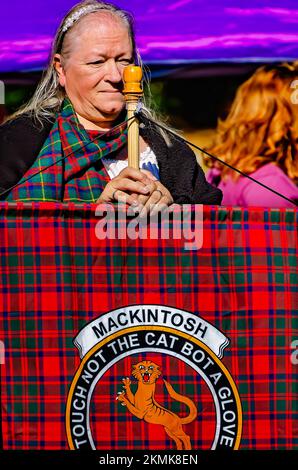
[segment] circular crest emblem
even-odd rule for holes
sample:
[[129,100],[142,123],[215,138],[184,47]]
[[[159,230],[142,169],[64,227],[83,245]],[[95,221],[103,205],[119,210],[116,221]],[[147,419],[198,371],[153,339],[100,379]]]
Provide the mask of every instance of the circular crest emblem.
[[[158,305],[136,305],[111,311],[90,322],[79,332],[74,341],[80,353],[81,363],[73,379],[67,400],[66,421],[68,443],[71,449],[96,449],[90,418],[92,402],[109,372],[123,361],[131,366],[126,377],[109,376],[117,391],[112,397],[105,393],[104,408],[111,416],[110,420],[116,421],[118,416],[129,422],[133,419],[136,435],[139,422],[139,432],[141,436],[141,421],[145,427],[153,424],[174,448],[180,450],[198,449],[195,424],[198,419],[202,422],[200,406],[201,400],[201,381],[212,396],[215,420],[213,434],[210,444],[210,449],[238,449],[240,444],[242,424],[242,414],[240,398],[235,384],[228,370],[221,361],[225,347],[229,344],[228,338],[220,331],[200,317],[189,312],[171,307]],[[177,412],[158,400],[158,387],[162,387],[166,402],[169,397],[179,406],[183,405],[186,412]],[[194,379],[188,388],[184,374],[179,376],[180,365],[193,372]],[[175,370],[166,370],[162,363],[169,364],[167,357],[172,359]],[[100,432],[106,437],[107,431],[104,424]],[[168,377],[175,377],[175,385]],[[141,437],[135,437],[140,442]]]

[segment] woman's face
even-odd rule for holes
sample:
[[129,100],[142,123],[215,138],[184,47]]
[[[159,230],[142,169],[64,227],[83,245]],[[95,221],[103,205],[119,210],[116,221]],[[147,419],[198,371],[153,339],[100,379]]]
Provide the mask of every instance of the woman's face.
[[74,26],[65,39],[62,56],[56,54],[55,59],[55,66],[59,76],[60,85],[65,87],[66,92],[71,101],[78,116],[103,128],[110,127],[115,119],[119,116],[125,104],[124,97],[122,93],[123,85],[122,77],[124,68],[132,62],[133,53],[131,40],[127,29],[121,20],[110,14],[99,12],[87,16]]

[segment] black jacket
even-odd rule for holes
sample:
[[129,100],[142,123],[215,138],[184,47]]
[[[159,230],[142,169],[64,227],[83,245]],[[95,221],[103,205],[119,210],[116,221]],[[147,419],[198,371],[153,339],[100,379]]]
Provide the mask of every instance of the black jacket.
[[[197,163],[195,155],[187,145],[178,139],[171,139],[172,144],[168,146],[165,141],[157,131],[155,126],[148,122],[144,121],[145,127],[141,129],[141,133],[156,155],[159,167],[160,181],[171,192],[174,202],[182,204],[189,203],[220,204],[222,199],[221,191],[207,183],[202,169]],[[51,129],[53,122],[44,121],[42,128],[27,116],[23,115],[0,126],[0,193],[17,183],[34,163]],[[9,193],[5,193],[0,199],[4,200]]]

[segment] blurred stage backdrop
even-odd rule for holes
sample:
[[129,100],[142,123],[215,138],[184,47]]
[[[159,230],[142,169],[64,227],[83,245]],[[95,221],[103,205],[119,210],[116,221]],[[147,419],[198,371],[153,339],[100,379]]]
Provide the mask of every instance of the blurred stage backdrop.
[[[161,110],[170,117],[171,124],[185,131],[187,137],[202,145],[211,141],[218,117],[224,117],[237,88],[261,63],[298,59],[298,0],[215,0],[211,2],[204,0],[170,0],[143,2],[136,0],[116,0],[116,4],[132,12],[135,17],[137,41],[142,56],[151,71],[153,97]],[[52,39],[62,16],[77,2],[73,0],[30,0],[29,4],[22,0],[12,0],[1,4],[0,58],[0,78],[5,84],[5,107],[1,106],[0,119],[12,112],[31,95],[48,58]]]
[[[210,2],[203,0],[168,0],[148,2],[141,2],[137,0],[116,0],[116,4],[132,12],[136,18],[137,36],[139,47],[144,60],[148,63],[167,64],[181,64],[190,62],[247,61],[296,59],[298,55],[298,5],[296,0],[252,0],[248,1],[230,0],[214,0]],[[27,1],[13,0],[1,6],[2,22],[0,40],[1,59],[0,72],[23,71],[42,68],[46,63],[52,38],[61,18],[76,2],[72,0],[30,0],[30,9]]]

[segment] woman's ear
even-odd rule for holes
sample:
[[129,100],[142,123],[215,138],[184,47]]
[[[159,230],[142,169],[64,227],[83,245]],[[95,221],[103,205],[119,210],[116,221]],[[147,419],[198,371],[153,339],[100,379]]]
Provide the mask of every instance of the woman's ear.
[[63,66],[62,67],[61,59],[61,55],[59,54],[55,54],[54,57],[53,61],[53,65],[58,75],[59,79],[59,84],[63,87],[65,87],[65,83],[66,79]]

